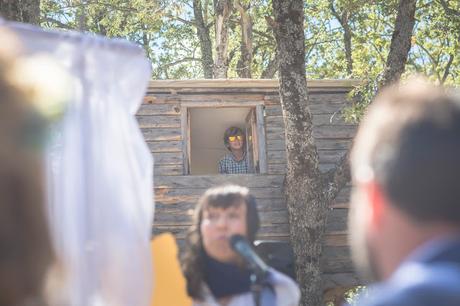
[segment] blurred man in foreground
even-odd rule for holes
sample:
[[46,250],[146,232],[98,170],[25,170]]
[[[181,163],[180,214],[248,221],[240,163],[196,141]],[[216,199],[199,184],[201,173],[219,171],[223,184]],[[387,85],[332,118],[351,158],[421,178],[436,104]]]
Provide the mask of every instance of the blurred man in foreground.
[[398,85],[385,90],[377,97],[361,125],[352,151],[351,160],[354,188],[350,213],[350,225],[352,252],[358,268],[368,276],[380,282],[369,290],[366,298],[360,300],[359,305],[419,305],[460,305],[460,98],[447,93],[441,88],[433,86],[419,80],[413,80],[404,85]]

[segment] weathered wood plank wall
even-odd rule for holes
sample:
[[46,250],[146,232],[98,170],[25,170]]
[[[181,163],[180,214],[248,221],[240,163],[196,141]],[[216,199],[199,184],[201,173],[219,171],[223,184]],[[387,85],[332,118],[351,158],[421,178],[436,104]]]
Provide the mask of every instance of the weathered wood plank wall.
[[[261,227],[258,239],[285,240],[289,239],[288,219],[282,192],[282,187],[286,165],[284,126],[277,88],[272,81],[247,83],[231,81],[217,84],[211,81],[202,82],[203,86],[193,81],[153,82],[136,117],[149,147],[154,157],[155,197],[156,209],[154,225],[154,234],[167,231],[172,232],[181,244],[192,221],[193,210],[200,195],[209,187],[229,182],[237,183],[249,187],[257,200],[261,218]],[[232,175],[186,176],[182,175],[184,161],[182,152],[181,117],[182,105],[193,106],[216,106],[255,105],[263,104],[265,108],[264,112],[268,171],[267,175]],[[321,171],[326,171],[332,168],[339,159],[349,148],[356,129],[354,125],[344,122],[340,112],[347,104],[346,95],[351,88],[347,82],[315,83],[310,86],[310,102],[314,125],[314,132],[319,154]],[[339,194],[332,205],[328,215],[327,232],[324,244],[324,254],[322,260],[325,288],[340,286],[350,286],[358,283],[349,257],[346,220],[350,188],[348,185]]]

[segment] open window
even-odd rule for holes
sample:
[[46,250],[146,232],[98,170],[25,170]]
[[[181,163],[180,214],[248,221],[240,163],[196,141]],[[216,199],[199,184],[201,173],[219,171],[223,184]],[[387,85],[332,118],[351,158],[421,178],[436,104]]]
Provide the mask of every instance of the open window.
[[253,173],[266,173],[265,146],[265,134],[263,122],[263,105],[258,105],[249,107],[186,107],[183,111],[183,121],[184,153],[185,166],[184,169],[184,174],[198,175],[211,174],[218,174],[218,162],[223,156],[229,152],[225,146],[223,136],[225,131],[228,127],[235,126],[241,128],[245,134],[245,139],[246,157]]

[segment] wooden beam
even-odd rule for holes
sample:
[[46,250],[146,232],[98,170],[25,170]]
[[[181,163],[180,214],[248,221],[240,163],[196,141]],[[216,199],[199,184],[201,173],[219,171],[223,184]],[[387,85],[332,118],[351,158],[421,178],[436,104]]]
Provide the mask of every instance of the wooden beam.
[[258,105],[263,105],[263,100],[257,101],[235,101],[225,100],[225,101],[221,99],[221,100],[212,101],[208,101],[202,102],[203,101],[189,102],[182,102],[181,105],[187,107],[200,108],[198,107],[205,108],[224,108],[245,107],[254,107]]
[[267,168],[267,156],[265,131],[264,112],[264,106],[262,105],[257,105],[256,108],[256,116],[257,132],[258,140],[259,162],[259,169],[261,174],[263,174],[267,173],[268,169]]
[[183,175],[188,175],[189,173],[189,134],[190,136],[189,129],[189,122],[188,109],[187,107],[182,105],[181,110],[181,132],[182,146],[183,168]]
[[[151,80],[149,84],[149,90],[156,90],[160,88],[164,89],[171,88],[279,88],[279,81],[275,79],[199,79],[197,80]],[[310,88],[351,88],[362,83],[362,80],[350,79],[335,80],[327,79],[321,80],[307,80],[307,86]]]

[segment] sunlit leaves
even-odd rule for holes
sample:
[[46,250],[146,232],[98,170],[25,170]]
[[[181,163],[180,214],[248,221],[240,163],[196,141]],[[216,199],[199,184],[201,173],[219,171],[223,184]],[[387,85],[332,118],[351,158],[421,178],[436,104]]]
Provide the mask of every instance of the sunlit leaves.
[[[166,78],[191,79],[203,77],[199,42],[194,21],[192,0],[159,1],[149,0],[41,0],[42,26],[84,30],[112,37],[124,37],[143,46],[152,62],[153,78],[162,79]],[[356,90],[358,99],[354,108],[346,111],[346,117],[358,120],[362,111],[373,96],[377,87],[375,85],[384,68],[394,27],[394,23],[398,1],[356,0],[305,0],[305,40],[307,77],[311,79],[356,78],[364,81],[364,85]],[[438,82],[460,85],[460,18],[448,14],[441,4],[441,0],[419,0],[416,15],[416,23],[412,46],[406,68],[406,74],[416,72],[428,75],[432,79]],[[273,16],[271,0],[239,0],[242,4],[249,5],[249,12],[253,21],[253,43],[252,74],[254,78],[258,78],[275,56],[276,48],[272,29],[265,18]],[[239,24],[239,15],[235,9],[231,16],[231,26],[229,36],[230,59],[228,77],[237,77],[237,63],[240,57],[241,30]],[[348,14],[348,24],[352,33],[351,41],[353,66],[352,74],[348,74],[343,35],[343,28],[331,12],[331,1],[338,14]],[[213,0],[202,0],[204,18],[209,27],[212,42],[215,36]],[[444,0],[451,12],[460,12],[460,1]]]

